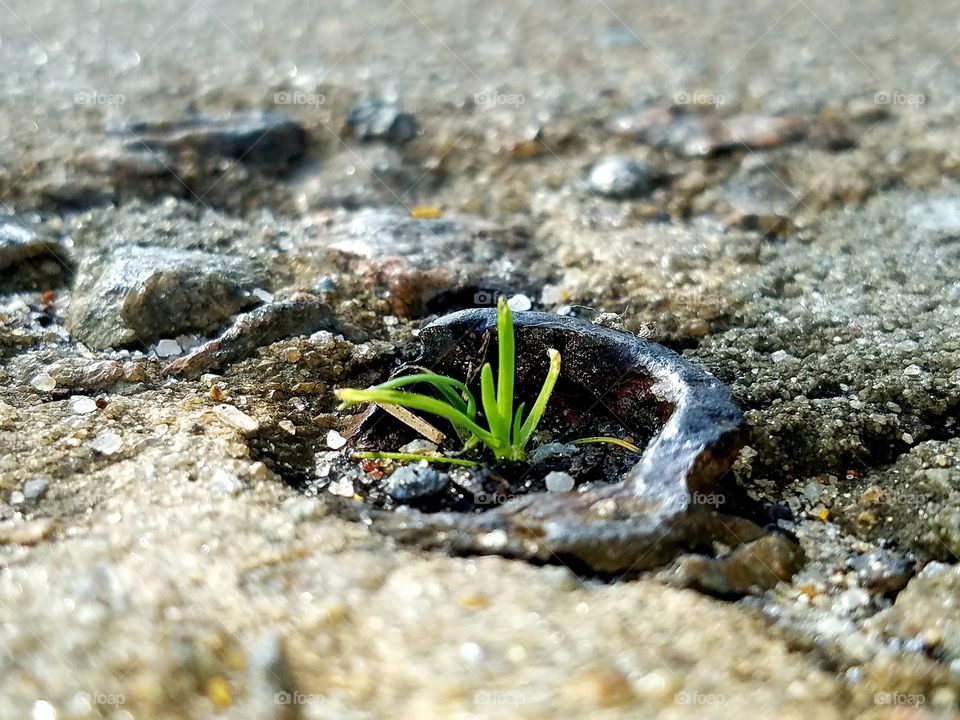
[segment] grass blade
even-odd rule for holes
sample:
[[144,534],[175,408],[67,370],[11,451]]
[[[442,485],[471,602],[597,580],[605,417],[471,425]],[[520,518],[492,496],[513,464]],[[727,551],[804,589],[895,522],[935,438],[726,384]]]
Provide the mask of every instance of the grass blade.
[[548,402],[560,373],[561,361],[560,353],[552,348],[547,351],[550,358],[550,366],[542,388],[532,408],[529,416],[522,426],[518,437],[514,439],[514,445],[522,451],[531,437],[544,413]]
[[510,431],[505,427],[509,420],[501,419],[495,395],[492,369],[490,363],[485,363],[481,372],[481,400],[485,416],[491,433],[497,440],[498,444],[509,444],[509,439],[504,436]]
[[525,408],[525,403],[521,402],[517,409],[513,422],[512,435],[512,444],[516,444],[517,440],[520,436],[520,430],[522,425],[523,415],[523,411]]
[[[423,382],[431,385],[438,389],[452,405],[472,418],[475,416],[476,402],[466,384],[459,380],[443,375],[424,372],[392,379],[371,387],[370,389],[393,389]],[[454,392],[454,387],[464,395],[465,399]]]
[[497,389],[497,402],[499,414],[506,426],[507,433],[509,433],[509,424],[513,416],[513,404],[515,373],[515,343],[512,313],[504,296],[499,296],[498,301],[497,312],[498,324],[498,366]]
[[359,452],[352,455],[353,458],[366,459],[381,459],[417,462],[423,460],[429,462],[444,463],[468,467],[476,467],[479,463],[473,461],[457,458],[450,458],[445,456],[395,452]]
[[443,417],[455,425],[460,425],[492,448],[499,446],[499,439],[483,428],[463,413],[440,400],[419,393],[372,388],[364,390],[344,388],[336,391],[337,397],[347,406],[358,403],[371,402],[379,404],[387,403],[411,409],[419,410]]
[[571,441],[571,444],[580,445],[595,443],[606,443],[616,445],[634,453],[640,453],[640,448],[636,445],[620,438],[596,436],[598,437],[589,437],[581,438]]

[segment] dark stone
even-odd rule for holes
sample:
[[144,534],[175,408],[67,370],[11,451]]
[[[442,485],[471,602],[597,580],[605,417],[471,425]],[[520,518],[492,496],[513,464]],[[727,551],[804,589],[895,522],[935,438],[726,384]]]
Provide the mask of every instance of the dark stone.
[[0,271],[6,270],[33,258],[51,254],[56,255],[62,250],[56,242],[40,236],[33,230],[13,216],[0,214]]
[[206,372],[217,369],[251,354],[257,348],[291,336],[309,335],[320,330],[334,331],[339,326],[330,307],[312,295],[302,293],[285,300],[268,303],[236,317],[229,327],[218,337],[203,344],[184,356],[170,363],[165,369],[166,373],[190,378],[197,377]]
[[333,272],[356,280],[362,287],[379,287],[389,298],[392,313],[412,317],[455,307],[492,305],[498,293],[509,294],[523,291],[535,297],[539,284],[531,278],[544,261],[521,232],[465,215],[455,215],[434,219],[416,219],[401,211],[371,209],[337,215],[318,235],[298,239],[291,253],[318,265],[321,272]]
[[274,112],[251,112],[223,118],[200,116],[169,122],[141,122],[132,124],[112,134],[123,141],[128,169],[140,175],[162,175],[166,164],[162,162],[165,157],[174,161],[186,152],[205,158],[225,158],[255,165],[285,167],[303,156],[307,143],[307,132],[296,122]]
[[402,110],[399,105],[374,97],[363,99],[348,112],[347,123],[355,137],[363,141],[382,140],[398,145],[404,145],[416,136],[418,128],[415,116]]
[[401,503],[408,503],[437,493],[444,489],[449,482],[449,476],[429,466],[415,465],[408,465],[399,468],[390,476],[386,485],[386,492],[394,500]]
[[735,548],[727,557],[717,558],[691,554],[682,556],[669,568],[658,574],[658,579],[675,586],[692,588],[704,592],[727,597],[737,597],[770,589],[780,582],[789,581],[802,566],[805,559],[802,549],[794,540],[780,533],[771,533]]
[[[668,349],[625,332],[593,325],[578,319],[528,311],[514,316],[517,354],[517,396],[531,395],[542,384],[547,348],[557,348],[563,359],[561,375],[544,420],[574,417],[585,408],[602,404],[638,437],[651,437],[642,458],[617,482],[578,493],[534,493],[513,498],[488,511],[474,514],[406,512],[402,514],[351,507],[344,512],[375,519],[374,528],[409,542],[457,553],[493,553],[541,562],[555,560],[604,573],[628,573],[664,565],[684,550],[720,542],[734,546],[763,537],[765,530],[750,520],[721,513],[709,499],[716,491],[718,478],[729,470],[742,444],[743,418],[726,388],[716,379]],[[478,368],[485,350],[495,356],[495,310],[471,310],[444,316],[421,330],[422,353],[416,363],[455,377],[466,377],[468,368]],[[362,428],[356,442],[369,441]],[[371,419],[371,432],[375,432],[376,418]]]

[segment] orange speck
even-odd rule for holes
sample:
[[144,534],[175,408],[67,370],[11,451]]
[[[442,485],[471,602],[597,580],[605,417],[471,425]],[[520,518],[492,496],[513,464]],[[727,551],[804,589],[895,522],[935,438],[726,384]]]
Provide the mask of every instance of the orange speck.
[[442,217],[443,213],[442,209],[436,206],[414,206],[410,211],[411,217],[415,219],[434,219]]
[[828,520],[829,516],[829,510],[825,509],[822,509],[818,515],[818,517],[821,521],[825,522]]
[[207,695],[213,703],[217,710],[222,710],[230,706],[233,700],[232,695],[227,680],[221,675],[215,675],[209,679],[207,686]]

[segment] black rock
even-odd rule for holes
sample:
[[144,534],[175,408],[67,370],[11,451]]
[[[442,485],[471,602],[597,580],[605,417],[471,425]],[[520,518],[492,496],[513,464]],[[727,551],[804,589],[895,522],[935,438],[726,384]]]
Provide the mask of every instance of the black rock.
[[140,156],[142,172],[153,174],[162,172],[162,166],[151,153],[159,153],[174,159],[187,152],[206,158],[225,158],[258,165],[285,166],[300,158],[306,150],[307,135],[303,127],[294,121],[274,112],[252,112],[221,118],[199,116],[168,122],[142,122],[129,125],[114,134],[124,140],[124,147],[131,156]]
[[388,495],[397,502],[406,503],[438,493],[446,487],[449,482],[449,477],[446,473],[442,473],[429,466],[417,465],[409,465],[397,469],[389,478],[385,488]]
[[347,123],[356,138],[364,141],[383,140],[401,146],[413,139],[417,134],[418,126],[415,117],[411,114],[402,110],[397,104],[384,101],[379,98],[371,97],[363,100],[348,112]]

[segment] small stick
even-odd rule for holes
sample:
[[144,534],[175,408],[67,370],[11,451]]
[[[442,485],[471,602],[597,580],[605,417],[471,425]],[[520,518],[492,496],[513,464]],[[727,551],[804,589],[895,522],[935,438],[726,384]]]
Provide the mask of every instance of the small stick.
[[427,421],[403,407],[397,405],[385,403],[375,403],[382,409],[419,433],[432,442],[437,445],[441,444],[445,437],[443,433]]

